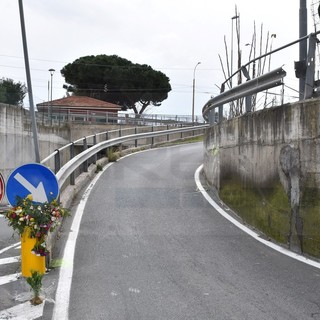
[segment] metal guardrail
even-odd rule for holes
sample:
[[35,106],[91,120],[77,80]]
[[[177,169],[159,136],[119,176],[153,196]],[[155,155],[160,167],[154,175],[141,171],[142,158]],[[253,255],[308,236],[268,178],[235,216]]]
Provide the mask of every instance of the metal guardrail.
[[[319,95],[319,81],[314,81],[315,67],[315,55],[316,45],[318,42],[317,35],[320,34],[320,31],[317,31],[276,49],[273,50],[251,60],[247,63],[243,65],[221,84],[221,94],[209,100],[204,106],[202,110],[203,117],[212,124],[216,122],[216,118],[219,118],[220,122],[223,118],[223,104],[230,102],[246,97],[246,112],[250,112],[252,109],[252,95],[276,86],[283,84],[282,80],[286,73],[282,68],[280,68],[255,78],[251,79],[247,68],[250,64],[254,64],[258,61],[264,58],[289,47],[298,43],[304,42],[308,40],[309,46],[307,55],[305,60],[295,62],[295,70],[296,76],[300,81],[299,85],[300,89],[299,96],[300,100],[312,98],[314,96]],[[232,77],[242,72],[247,81],[224,92],[226,84],[232,79]],[[219,112],[217,115],[214,108],[219,108]]]
[[[70,184],[75,185],[75,171],[82,165],[84,165],[84,171],[87,171],[88,164],[86,162],[91,158],[96,157],[99,152],[110,147],[130,141],[135,141],[135,146],[137,146],[137,142],[139,139],[152,138],[151,145],[155,144],[154,138],[167,135],[167,141],[170,142],[169,136],[174,134],[181,133],[180,138],[184,138],[182,133],[188,132],[192,132],[192,136],[196,136],[196,132],[201,132],[209,126],[207,125],[201,125],[189,127],[185,127],[156,131],[151,127],[151,132],[138,133],[122,136],[121,135],[121,130],[113,130],[112,133],[118,132],[119,136],[108,140],[111,131],[108,131],[82,138],[76,141],[70,143],[57,150],[41,161],[42,164],[46,164],[54,158],[54,164],[56,175],[60,189],[63,187],[69,177],[70,177]],[[70,150],[70,159],[61,167],[61,153],[65,150]],[[75,156],[75,147],[78,143],[83,143],[83,151]],[[97,136],[104,136],[106,140],[97,143]],[[92,139],[92,146],[88,148],[88,140]],[[98,159],[94,158],[94,162]],[[135,133],[137,130],[135,127]]]
[[252,95],[258,92],[278,86],[283,84],[282,80],[286,75],[286,73],[281,67],[276,69],[271,72],[250,80],[235,87],[209,100],[204,106],[202,110],[203,116],[206,120],[211,122],[213,122],[209,120],[214,117],[210,117],[210,112],[216,108],[224,104],[240,98],[246,97],[246,110],[247,112],[251,111],[251,101]]

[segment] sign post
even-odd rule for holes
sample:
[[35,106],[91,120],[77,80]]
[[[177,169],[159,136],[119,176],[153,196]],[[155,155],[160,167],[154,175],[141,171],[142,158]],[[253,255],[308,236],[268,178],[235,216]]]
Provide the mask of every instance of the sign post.
[[[19,167],[14,170],[8,178],[6,192],[9,204],[10,203],[13,207],[16,206],[18,198],[24,199],[31,194],[34,203],[41,203],[50,202],[58,197],[59,193],[59,189],[58,182],[54,173],[46,167],[37,163],[31,163]],[[36,243],[36,239],[30,237],[30,228],[25,228],[25,229],[21,237],[21,263],[22,275],[25,277],[29,277],[32,275],[32,271],[37,271],[43,275],[45,272],[45,256],[38,256],[30,252]]]
[[4,197],[5,193],[5,183],[2,175],[1,174],[0,172],[0,203],[1,203]]

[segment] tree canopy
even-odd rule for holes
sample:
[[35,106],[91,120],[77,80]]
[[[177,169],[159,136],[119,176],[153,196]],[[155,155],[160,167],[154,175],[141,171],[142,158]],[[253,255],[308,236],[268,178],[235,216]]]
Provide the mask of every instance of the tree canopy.
[[159,106],[167,98],[171,88],[168,77],[162,72],[154,70],[150,66],[137,64],[116,55],[98,55],[96,56],[87,56],[79,58],[63,67],[61,73],[68,85],[64,86],[69,91],[74,92],[75,95],[83,95],[92,97],[120,105],[124,110],[131,109],[137,114],[142,114],[148,105]]
[[14,105],[22,106],[23,104],[23,100],[27,92],[27,89],[25,85],[19,82],[15,82],[11,79],[6,78],[8,79],[2,78],[4,79],[0,79],[0,102],[9,104]]

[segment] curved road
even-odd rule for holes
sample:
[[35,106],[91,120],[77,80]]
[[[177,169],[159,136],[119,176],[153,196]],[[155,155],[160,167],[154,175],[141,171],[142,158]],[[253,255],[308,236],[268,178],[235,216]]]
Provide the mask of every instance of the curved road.
[[122,159],[105,170],[93,188],[85,207],[76,244],[69,310],[69,319],[152,320],[173,320],[252,319],[267,320],[274,319],[285,320],[320,319],[320,270],[280,254],[255,240],[218,214],[197,190],[194,179],[194,172],[202,162],[203,156],[202,144],[191,144],[177,147],[158,149],[135,154]]

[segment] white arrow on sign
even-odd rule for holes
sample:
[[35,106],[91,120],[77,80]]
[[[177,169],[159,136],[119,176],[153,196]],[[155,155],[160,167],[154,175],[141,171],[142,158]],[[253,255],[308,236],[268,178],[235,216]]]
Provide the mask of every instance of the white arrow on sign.
[[48,201],[44,187],[42,182],[39,183],[37,187],[35,187],[26,179],[19,173],[17,173],[14,177],[17,181],[31,193],[34,202],[44,203]]

